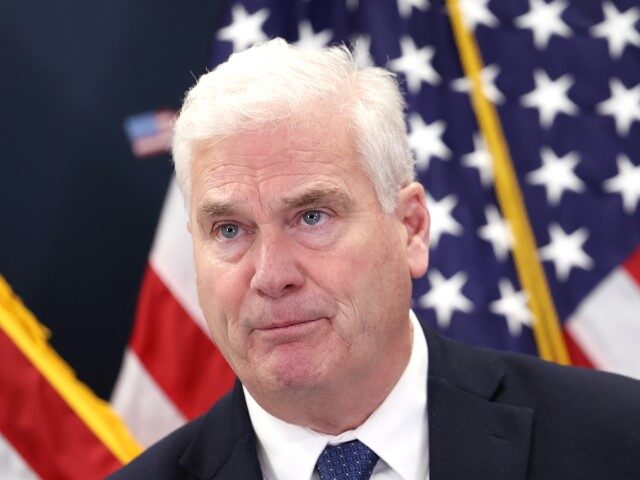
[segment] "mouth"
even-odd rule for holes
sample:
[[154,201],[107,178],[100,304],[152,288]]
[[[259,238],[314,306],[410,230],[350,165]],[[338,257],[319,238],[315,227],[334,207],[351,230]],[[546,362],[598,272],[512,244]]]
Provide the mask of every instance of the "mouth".
[[276,322],[261,328],[259,330],[269,331],[273,331],[291,329],[297,327],[303,326],[309,323],[315,322],[319,320],[324,317],[320,317],[322,318],[317,318],[301,320],[292,320],[281,322]]
[[264,327],[256,329],[256,332],[260,334],[263,338],[282,341],[293,341],[310,333],[327,317],[320,317],[318,318],[299,320],[292,320],[275,322]]

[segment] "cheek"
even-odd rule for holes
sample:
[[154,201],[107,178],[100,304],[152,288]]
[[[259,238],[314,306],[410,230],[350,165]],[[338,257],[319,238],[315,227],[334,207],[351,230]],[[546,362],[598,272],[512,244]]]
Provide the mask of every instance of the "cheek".
[[223,261],[212,251],[209,242],[197,242],[194,246],[194,259],[196,275],[196,279],[201,306],[205,309],[222,307],[227,308],[237,302],[238,295],[244,291],[243,284],[243,276],[239,264]]
[[388,232],[384,225],[378,225],[378,228],[372,228],[360,235],[356,236],[349,249],[351,253],[346,253],[351,256],[352,272],[359,276],[381,277],[389,273],[389,270],[396,268],[402,261],[401,254],[401,246],[397,237],[394,231]]
[[353,236],[346,242],[341,245],[340,249],[325,257],[321,258],[318,264],[318,269],[323,273],[323,283],[343,305],[351,310],[355,310],[359,317],[371,314],[376,304],[383,300],[379,298],[389,289],[388,282],[396,281],[401,277],[397,272],[399,263],[398,250],[379,230],[371,229]]
[[243,284],[241,273],[235,265],[223,265],[218,262],[212,261],[200,252],[194,254],[196,269],[196,280],[199,302],[212,335],[216,343],[220,348],[225,349],[225,345],[235,336],[234,331],[237,327],[240,307],[248,287]]
[[396,305],[407,303],[407,292],[411,289],[408,263],[401,244],[398,238],[381,229],[376,229],[353,246],[348,262],[344,263],[340,273],[335,276],[350,284],[354,302],[360,313],[366,315],[365,319],[370,316],[377,317],[391,309]]

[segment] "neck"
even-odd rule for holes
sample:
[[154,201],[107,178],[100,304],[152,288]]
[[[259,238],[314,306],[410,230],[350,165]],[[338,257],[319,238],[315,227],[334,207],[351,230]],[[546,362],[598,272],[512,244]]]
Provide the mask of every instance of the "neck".
[[398,335],[403,339],[395,344],[397,354],[391,356],[379,355],[379,360],[370,366],[364,371],[352,376],[342,384],[328,383],[303,391],[279,391],[266,395],[256,395],[249,389],[256,402],[270,414],[288,423],[303,426],[325,434],[337,435],[360,426],[383,402],[397,383],[408,364],[412,349],[412,328],[408,328],[408,335]]

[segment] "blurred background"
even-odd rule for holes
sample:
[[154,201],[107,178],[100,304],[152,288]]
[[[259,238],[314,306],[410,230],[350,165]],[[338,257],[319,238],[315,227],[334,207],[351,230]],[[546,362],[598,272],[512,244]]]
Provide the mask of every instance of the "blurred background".
[[28,1],[3,1],[0,10],[0,90],[2,94],[0,147],[3,157],[0,173],[0,272],[26,304],[52,332],[51,343],[100,397],[108,399],[129,337],[141,280],[172,169],[167,153],[141,159],[133,154],[122,123],[132,115],[164,108],[177,109],[183,95],[209,64],[213,29],[223,2],[193,0],[174,2],[165,0],[36,2]]
[[[430,273],[415,284],[414,309],[443,334],[480,345],[538,354],[532,315],[512,260],[513,242],[496,203],[490,157],[477,124],[445,0],[358,0],[134,1],[39,3],[27,0],[2,3],[0,17],[2,117],[0,188],[0,272],[41,322],[52,331],[51,344],[99,396],[109,400],[128,342],[130,359],[144,378],[137,388],[148,390],[152,382],[173,416],[166,430],[200,413],[229,386],[229,371],[219,366],[224,386],[214,394],[206,382],[202,398],[193,405],[193,386],[212,379],[207,371],[184,380],[184,374],[204,365],[221,365],[219,354],[207,343],[199,353],[194,345],[207,339],[201,328],[181,345],[176,336],[163,347],[182,351],[184,364],[171,354],[149,355],[157,339],[129,340],[142,284],[153,285],[174,298],[167,309],[161,301],[142,312],[149,327],[139,332],[171,332],[161,321],[182,315],[202,326],[187,275],[175,284],[163,261],[179,258],[170,248],[159,248],[149,270],[148,257],[173,170],[168,156],[159,146],[134,144],[130,138],[143,137],[159,125],[165,130],[185,91],[210,66],[266,37],[283,36],[307,49],[341,41],[359,48],[361,62],[386,66],[397,73],[408,103],[408,129],[420,179],[427,188],[433,220]],[[555,306],[561,341],[571,363],[640,376],[640,94],[640,8],[634,0],[459,0],[465,25],[477,40],[486,68],[482,72],[483,92],[498,110]],[[172,232],[183,232],[184,218],[163,224]]]

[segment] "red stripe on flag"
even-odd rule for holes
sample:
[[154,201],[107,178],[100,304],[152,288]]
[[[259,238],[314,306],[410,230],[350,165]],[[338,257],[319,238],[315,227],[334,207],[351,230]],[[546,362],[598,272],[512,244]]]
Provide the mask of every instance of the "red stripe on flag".
[[570,358],[572,365],[590,368],[595,368],[591,361],[580,347],[575,341],[570,333],[565,329],[562,331],[565,342]]
[[172,131],[165,132],[160,132],[148,137],[142,137],[135,140],[131,143],[132,152],[137,156],[143,158],[157,155],[161,153],[168,152],[170,148],[170,144],[172,136]]
[[69,406],[59,394],[29,361],[15,344],[0,329],[0,406],[0,430],[2,434],[39,477],[50,479],[101,479],[122,465]]
[[624,263],[623,265],[625,269],[640,287],[640,247],[638,247],[632,254]]
[[130,345],[146,368],[158,384],[181,412],[189,419],[194,418],[206,411],[214,402],[229,391],[235,380],[234,374],[216,347],[183,308],[150,265],[146,271],[138,302],[135,324]]

